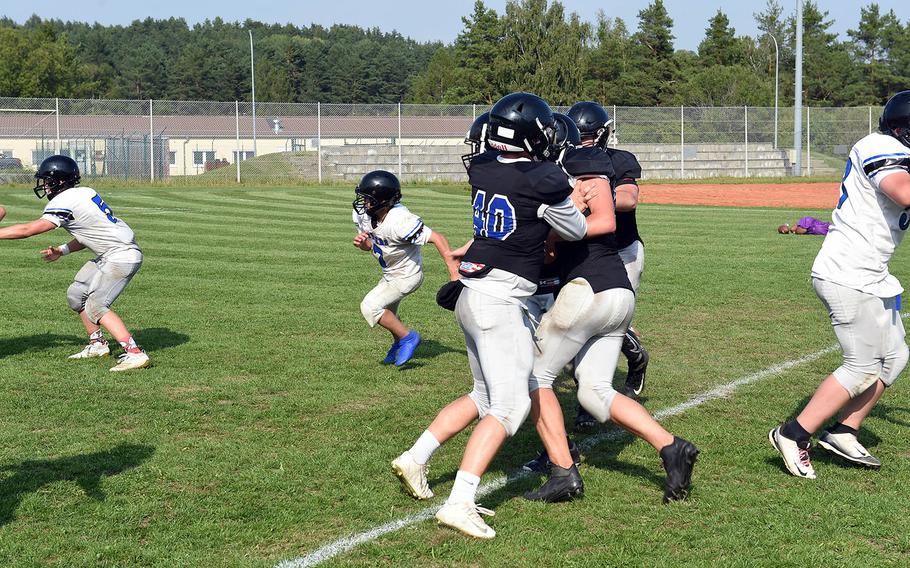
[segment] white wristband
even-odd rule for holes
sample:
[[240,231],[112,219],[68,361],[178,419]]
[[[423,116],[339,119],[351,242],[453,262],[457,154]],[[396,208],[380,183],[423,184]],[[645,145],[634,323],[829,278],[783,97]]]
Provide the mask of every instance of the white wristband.
[[70,254],[70,250],[68,244],[63,244],[56,248],[61,256],[64,256]]

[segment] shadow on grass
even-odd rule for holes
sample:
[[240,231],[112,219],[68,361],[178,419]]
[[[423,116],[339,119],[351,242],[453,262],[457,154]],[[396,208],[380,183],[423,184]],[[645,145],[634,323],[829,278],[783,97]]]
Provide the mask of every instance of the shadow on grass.
[[110,450],[47,460],[27,460],[15,465],[0,466],[0,471],[13,473],[0,482],[0,526],[6,525],[15,519],[15,512],[22,499],[28,494],[39,491],[44,486],[61,481],[73,481],[79,485],[88,497],[102,502],[106,496],[101,487],[102,476],[113,476],[138,466],[149,459],[154,454],[154,448],[148,445],[132,444],[120,444]]
[[187,343],[191,339],[188,335],[165,328],[147,328],[137,331],[133,334],[137,343],[146,350],[155,351],[177,346]]
[[400,367],[400,369],[416,369],[423,366],[422,360],[434,358],[446,353],[456,353],[464,356],[468,355],[464,349],[456,349],[431,339],[422,339],[412,359]]
[[47,350],[66,345],[77,345],[85,342],[82,337],[74,335],[67,335],[47,333],[0,339],[0,358],[16,355],[28,352]]
[[[879,402],[872,410],[871,415],[873,416],[900,426],[910,427],[910,409],[903,407],[893,406]],[[902,416],[906,418],[899,418],[896,416]]]

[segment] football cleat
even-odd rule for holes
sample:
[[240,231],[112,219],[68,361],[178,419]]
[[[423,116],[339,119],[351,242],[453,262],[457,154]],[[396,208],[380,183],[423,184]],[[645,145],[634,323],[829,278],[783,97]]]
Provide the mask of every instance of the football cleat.
[[545,483],[535,490],[524,494],[525,498],[532,501],[540,501],[552,503],[568,501],[584,495],[584,484],[576,465],[572,465],[569,469],[560,467],[554,464],[551,468],[549,477]]
[[822,434],[819,438],[818,443],[821,447],[853,463],[873,469],[877,469],[881,467],[881,462],[867,451],[868,450],[857,440],[856,436],[851,433],[836,433],[826,430]]
[[781,434],[780,430],[782,426],[778,426],[770,431],[768,435],[769,440],[777,451],[782,455],[785,467],[794,476],[810,479],[815,479],[816,475],[809,457],[809,441],[805,442],[805,447],[801,447],[797,442]]
[[436,513],[435,517],[440,525],[448,526],[468,536],[480,539],[493,539],[496,535],[496,531],[487,525],[480,515],[494,516],[496,512],[466,501],[457,503],[447,503]]
[[388,350],[387,354],[382,362],[384,364],[392,364],[396,361],[396,356],[400,346],[400,340],[396,339]]
[[[547,451],[543,450],[533,459],[522,465],[522,470],[530,472],[543,473],[550,472],[551,468],[554,464],[549,459]],[[572,440],[567,438],[569,446],[569,450],[573,461],[576,466],[581,464],[581,458],[580,451],[577,446]]]
[[597,422],[596,418],[592,415],[580,405],[577,406],[577,414],[574,423],[574,432],[585,432],[591,430],[596,426]]
[[683,500],[688,497],[692,473],[699,451],[695,445],[684,439],[674,436],[673,442],[660,450],[662,464],[667,474],[665,482],[664,503]]
[[422,465],[417,463],[409,451],[405,451],[397,458],[391,462],[393,472],[398,477],[407,493],[411,496],[419,500],[431,499],[434,495],[429,488],[427,478],[428,466],[425,464]]
[[118,364],[109,370],[112,372],[120,372],[134,369],[147,368],[151,366],[151,362],[150,359],[146,353],[141,351],[137,353],[124,353],[118,357]]
[[421,338],[420,334],[412,330],[405,337],[400,339],[398,351],[395,357],[395,365],[399,367],[408,362],[413,356],[416,349],[421,342]]
[[630,361],[627,375],[625,383],[624,394],[631,398],[636,398],[640,396],[645,386],[645,376],[650,357],[646,350],[641,349],[640,356],[638,360],[634,363]]
[[69,356],[68,359],[80,359],[100,357],[106,357],[110,355],[110,348],[108,342],[94,342],[94,341],[85,346],[83,350],[75,354]]

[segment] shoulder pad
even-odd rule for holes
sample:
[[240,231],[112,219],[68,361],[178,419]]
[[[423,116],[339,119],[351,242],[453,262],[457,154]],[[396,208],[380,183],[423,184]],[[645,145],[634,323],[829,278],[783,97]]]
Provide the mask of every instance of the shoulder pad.
[[568,174],[574,177],[578,177],[586,175],[602,175],[610,178],[614,178],[614,166],[609,156],[602,149],[595,147],[582,147],[568,150],[563,158],[562,164]]
[[616,178],[620,180],[630,178],[636,180],[641,178],[642,172],[641,166],[634,154],[627,151],[615,149],[609,149],[608,152],[612,160]]

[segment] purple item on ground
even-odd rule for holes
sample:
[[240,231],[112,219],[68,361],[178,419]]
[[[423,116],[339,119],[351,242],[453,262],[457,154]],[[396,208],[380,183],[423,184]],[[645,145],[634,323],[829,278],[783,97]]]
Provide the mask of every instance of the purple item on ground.
[[827,235],[831,223],[825,222],[815,218],[806,216],[802,218],[798,221],[797,225],[807,230],[807,234],[814,235]]

